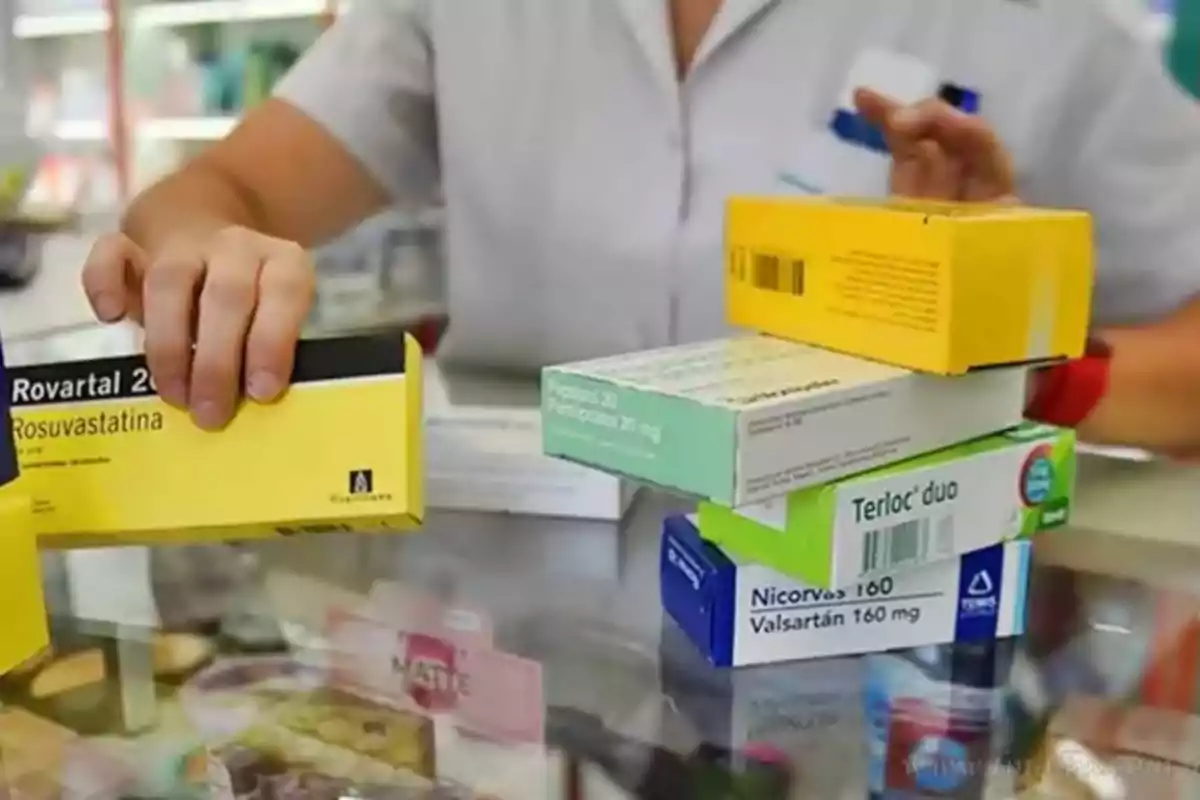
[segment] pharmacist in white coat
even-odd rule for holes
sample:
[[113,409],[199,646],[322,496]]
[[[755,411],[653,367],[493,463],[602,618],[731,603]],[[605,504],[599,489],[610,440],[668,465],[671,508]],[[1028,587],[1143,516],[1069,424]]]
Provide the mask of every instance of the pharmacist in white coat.
[[221,427],[234,411],[240,379],[252,399],[266,403],[284,391],[293,346],[313,295],[312,267],[304,251],[386,206],[445,202],[448,231],[450,328],[445,357],[518,370],[722,334],[722,203],[733,193],[895,193],[958,199],[1014,198],[1031,204],[1088,208],[1096,217],[1101,260],[1094,324],[1113,350],[1105,395],[1082,424],[1089,438],[1168,450],[1200,447],[1200,305],[1190,302],[1200,291],[1200,111],[1165,75],[1158,54],[1086,0],[495,0],[362,0],[330,29],[278,88],[277,98],[254,110],[228,138],[135,200],[119,233],[98,244],[85,270],[85,285],[100,318],[143,320],[148,358],[164,398],[191,409],[199,425]]

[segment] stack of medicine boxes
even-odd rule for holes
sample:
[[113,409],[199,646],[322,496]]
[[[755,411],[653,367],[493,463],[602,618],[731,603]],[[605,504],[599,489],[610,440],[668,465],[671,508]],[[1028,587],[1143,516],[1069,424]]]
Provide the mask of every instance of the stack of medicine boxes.
[[1083,354],[1093,274],[1091,221],[1085,213],[1012,207],[817,198],[731,200],[726,223],[728,321],[759,333],[549,368],[543,374],[543,439],[546,452],[703,499],[696,515],[665,520],[660,583],[664,607],[713,664],[724,666],[763,664],[1021,634],[1031,534],[1067,522],[1075,473],[1074,437],[1070,431],[1022,422],[1028,366]]

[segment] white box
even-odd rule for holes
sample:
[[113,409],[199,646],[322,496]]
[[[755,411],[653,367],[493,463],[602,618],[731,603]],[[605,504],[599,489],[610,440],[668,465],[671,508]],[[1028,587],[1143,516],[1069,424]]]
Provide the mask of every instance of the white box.
[[709,661],[716,666],[743,666],[847,655],[954,642],[983,641],[1023,634],[1031,545],[1027,540],[997,545],[947,561],[840,590],[812,589],[764,566],[741,562],[701,539],[692,519],[672,516],[665,521],[661,545],[660,584],[664,610],[679,624]]
[[431,361],[426,364],[425,397],[426,501],[429,508],[617,521],[631,505],[636,486],[630,482],[589,468],[545,456],[542,451],[539,397],[536,382],[486,376],[444,375]]
[[543,371],[542,404],[546,453],[730,506],[761,501],[1014,427],[1023,421],[1026,372],[1023,368],[990,369],[954,378],[922,374],[795,343],[759,336],[744,336],[553,367]]

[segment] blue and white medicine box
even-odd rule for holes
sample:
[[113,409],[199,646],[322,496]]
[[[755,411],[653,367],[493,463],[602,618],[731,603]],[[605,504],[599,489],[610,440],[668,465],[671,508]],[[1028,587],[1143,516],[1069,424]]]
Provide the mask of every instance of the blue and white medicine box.
[[672,516],[665,521],[661,543],[660,580],[663,607],[714,666],[740,666],[822,658],[955,642],[984,641],[1024,633],[1026,596],[1032,544],[1026,540],[1001,544],[966,554],[958,560],[944,561],[842,590],[812,589],[765,566],[744,562],[701,539],[692,519]]

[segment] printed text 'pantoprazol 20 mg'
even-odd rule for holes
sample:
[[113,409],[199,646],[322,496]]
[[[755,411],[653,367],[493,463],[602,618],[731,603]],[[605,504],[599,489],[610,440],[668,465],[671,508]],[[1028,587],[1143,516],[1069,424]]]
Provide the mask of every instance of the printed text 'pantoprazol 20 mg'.
[[757,502],[1020,425],[1025,401],[1024,369],[989,370],[958,378],[925,375],[829,351],[762,336],[745,336],[624,355],[544,369],[542,387],[543,447],[547,453],[730,506]]

